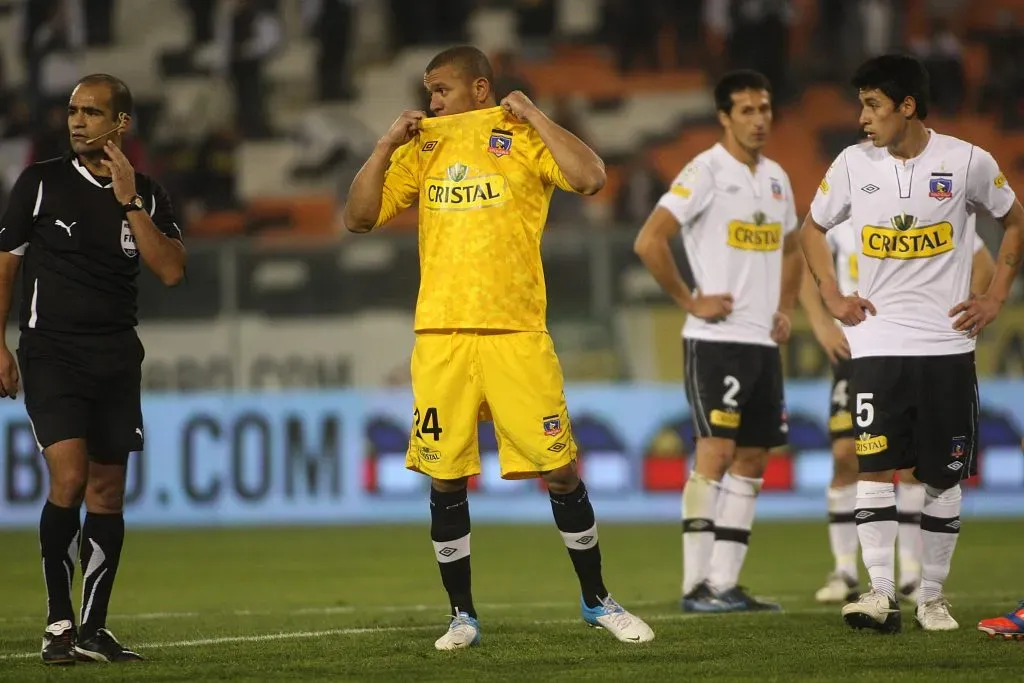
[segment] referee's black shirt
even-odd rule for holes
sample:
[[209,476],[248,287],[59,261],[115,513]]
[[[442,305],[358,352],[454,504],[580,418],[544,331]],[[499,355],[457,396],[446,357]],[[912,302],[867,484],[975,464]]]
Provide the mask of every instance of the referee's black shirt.
[[[134,329],[137,323],[137,278],[140,268],[140,259],[128,221],[111,188],[110,179],[93,175],[72,153],[60,158],[33,164],[24,170],[11,191],[9,202],[0,223],[0,250],[22,255],[23,294],[20,309],[20,330],[46,333],[86,335],[116,334]],[[144,198],[145,209],[159,230],[172,239],[182,239],[168,195],[160,185],[146,175],[136,172],[136,192]]]

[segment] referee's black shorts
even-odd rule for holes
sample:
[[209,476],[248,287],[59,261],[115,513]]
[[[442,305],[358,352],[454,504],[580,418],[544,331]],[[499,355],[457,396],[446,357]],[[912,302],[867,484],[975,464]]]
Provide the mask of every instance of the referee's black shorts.
[[26,406],[37,441],[42,449],[66,439],[82,438],[86,440],[90,460],[106,464],[125,464],[130,453],[143,449],[143,423],[141,405],[141,366],[144,355],[142,344],[134,330],[106,335],[63,335],[27,330],[22,333],[17,354]]

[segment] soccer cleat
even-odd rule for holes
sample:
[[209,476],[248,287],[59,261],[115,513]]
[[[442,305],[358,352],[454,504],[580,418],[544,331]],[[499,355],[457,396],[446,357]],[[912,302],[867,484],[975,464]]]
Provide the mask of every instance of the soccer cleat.
[[781,612],[782,608],[779,604],[758,599],[750,595],[743,586],[735,586],[723,592],[716,593],[715,597],[725,605],[725,612]]
[[828,604],[838,604],[855,601],[859,594],[857,580],[840,572],[832,572],[828,577],[825,585],[815,593],[816,602]]
[[61,620],[48,625],[45,630],[42,642],[41,656],[44,664],[65,665],[74,664],[76,660],[75,645],[77,634],[74,624],[69,620]]
[[680,603],[680,608],[683,612],[698,613],[719,613],[727,611],[727,606],[720,600],[714,594],[706,582],[702,582],[681,598]]
[[886,633],[899,633],[902,626],[902,616],[897,602],[885,595],[872,589],[868,592],[860,595],[856,601],[846,604],[842,609],[843,620],[852,628],[857,629],[870,629]]
[[123,647],[107,628],[98,628],[96,632],[86,637],[80,637],[75,647],[79,661],[88,662],[121,663],[143,661],[140,655]]
[[435,642],[435,649],[444,651],[460,649],[478,645],[481,639],[478,620],[465,612],[458,611],[452,619],[447,632]]
[[621,642],[632,643],[648,642],[654,639],[654,632],[643,620],[627,611],[622,607],[609,595],[602,600],[600,605],[596,607],[588,607],[581,595],[581,608],[584,621],[591,627],[602,628],[610,632]]
[[918,605],[915,616],[916,623],[925,631],[946,631],[959,629],[959,624],[949,613],[950,603],[943,597],[939,597]]
[[898,600],[912,604],[917,604],[919,592],[919,581],[915,580],[916,581],[909,582],[899,587],[897,594]]
[[1024,601],[1021,601],[1016,610],[1005,615],[980,621],[977,626],[978,630],[984,632],[991,638],[1002,638],[1008,640],[1024,640]]

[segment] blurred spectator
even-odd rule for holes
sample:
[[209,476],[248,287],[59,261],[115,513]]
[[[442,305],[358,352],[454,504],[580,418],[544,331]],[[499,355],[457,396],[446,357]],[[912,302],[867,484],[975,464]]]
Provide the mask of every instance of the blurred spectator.
[[279,18],[268,3],[260,0],[232,0],[227,13],[221,15],[217,28],[217,35],[222,55],[222,61],[234,89],[236,123],[245,138],[256,139],[269,137],[271,132],[267,117],[266,104],[268,97],[264,73],[265,63],[282,41],[282,26]]
[[553,0],[518,0],[516,8],[517,34],[522,40],[541,39],[549,40],[555,31],[556,15],[556,8]]
[[82,8],[79,0],[21,0],[16,6],[16,19],[20,25],[21,52],[26,64],[26,90],[32,119],[37,120],[41,117],[45,99],[52,99],[57,93],[49,91],[49,83],[43,80],[45,62],[59,55],[76,52],[83,47],[85,40],[81,12]]
[[660,26],[658,20],[658,0],[606,0],[604,7],[603,32],[605,39],[614,51],[618,70],[623,74],[642,69],[657,70],[660,66],[658,49]]
[[62,155],[70,149],[67,119],[67,105],[53,104],[47,108],[40,127],[33,131],[29,163],[37,162],[58,157]]
[[86,42],[89,47],[99,46],[103,47],[111,45],[114,41],[113,23],[115,14],[115,0],[79,0],[83,5],[85,22]]
[[189,195],[200,202],[205,210],[211,211],[227,210],[237,208],[238,204],[236,188],[236,151],[239,140],[233,128],[229,126],[222,126],[212,130],[198,148],[192,179],[193,190]]
[[774,102],[784,104],[791,95],[787,76],[789,68],[789,36],[790,26],[795,16],[791,0],[705,0],[706,21],[708,28],[725,37],[727,64],[728,69],[750,68],[762,72],[772,84]]
[[938,112],[949,114],[955,114],[962,108],[966,92],[966,77],[962,57],[962,48],[959,40],[953,32],[948,18],[935,18],[932,22],[932,27],[929,38],[914,45],[913,50],[929,73],[932,104]]
[[472,11],[472,0],[389,0],[390,10],[390,27],[396,51],[412,46],[463,43],[466,39],[466,28],[468,19]]
[[852,2],[836,2],[832,0],[817,0],[817,14],[813,39],[815,52],[819,55],[829,55],[828,59],[818,59],[810,61],[807,66],[814,78],[845,85],[857,65],[863,59],[864,51],[863,28],[861,22],[861,7]]
[[614,209],[614,219],[618,225],[630,229],[637,229],[645,221],[651,210],[668,188],[652,162],[649,150],[645,148],[636,152],[623,170],[623,181],[615,198]]
[[498,102],[512,91],[520,90],[530,98],[531,94],[530,85],[520,70],[519,65],[514,55],[509,52],[502,52],[495,55],[492,60],[492,64],[495,74],[495,82],[492,87]]
[[702,2],[688,2],[676,0],[660,0],[660,14],[666,26],[670,27],[674,40],[674,51],[675,65],[679,67],[690,66],[701,67],[705,66],[703,38]]
[[1003,127],[1010,129],[1024,129],[1024,31],[1011,12],[1003,11],[998,16],[996,24],[987,40],[989,70],[983,87],[978,108],[984,113],[995,111],[999,113]]
[[351,69],[352,35],[356,17],[356,6],[362,0],[302,0],[303,22],[308,32],[318,44],[318,50],[316,71],[318,96],[321,101],[346,101],[354,98]]
[[191,43],[193,47],[210,43],[214,38],[215,19],[217,7],[215,0],[180,0],[190,15],[192,32]]
[[[584,203],[584,197],[578,194],[558,191],[553,193],[548,213],[549,221],[555,223],[563,223],[567,225],[578,225],[585,220]],[[586,144],[590,145],[590,136],[571,100],[563,95],[556,95],[548,114],[553,121],[578,137]]]

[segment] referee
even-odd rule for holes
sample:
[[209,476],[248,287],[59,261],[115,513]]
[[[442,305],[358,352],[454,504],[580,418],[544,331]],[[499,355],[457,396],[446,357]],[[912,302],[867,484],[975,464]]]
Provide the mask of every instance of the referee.
[[[68,114],[71,154],[32,165],[23,171],[12,190],[0,227],[0,322],[6,323],[15,275],[23,261],[18,365],[4,341],[0,348],[0,397],[16,397],[21,369],[27,411],[49,470],[49,494],[41,515],[39,532],[48,607],[42,650],[44,664],[70,664],[77,661],[124,662],[143,659],[120,644],[106,627],[107,612],[124,538],[123,504],[128,456],[144,448],[140,390],[143,347],[136,333],[137,279],[142,261],[169,287],[181,282],[187,257],[167,194],[154,180],[135,171],[120,149],[122,136],[131,126],[132,94],[120,79],[99,73],[81,79],[70,96]],[[83,581],[80,632],[76,628],[70,588],[79,547]],[[83,499],[86,511],[83,525],[79,514]]]

